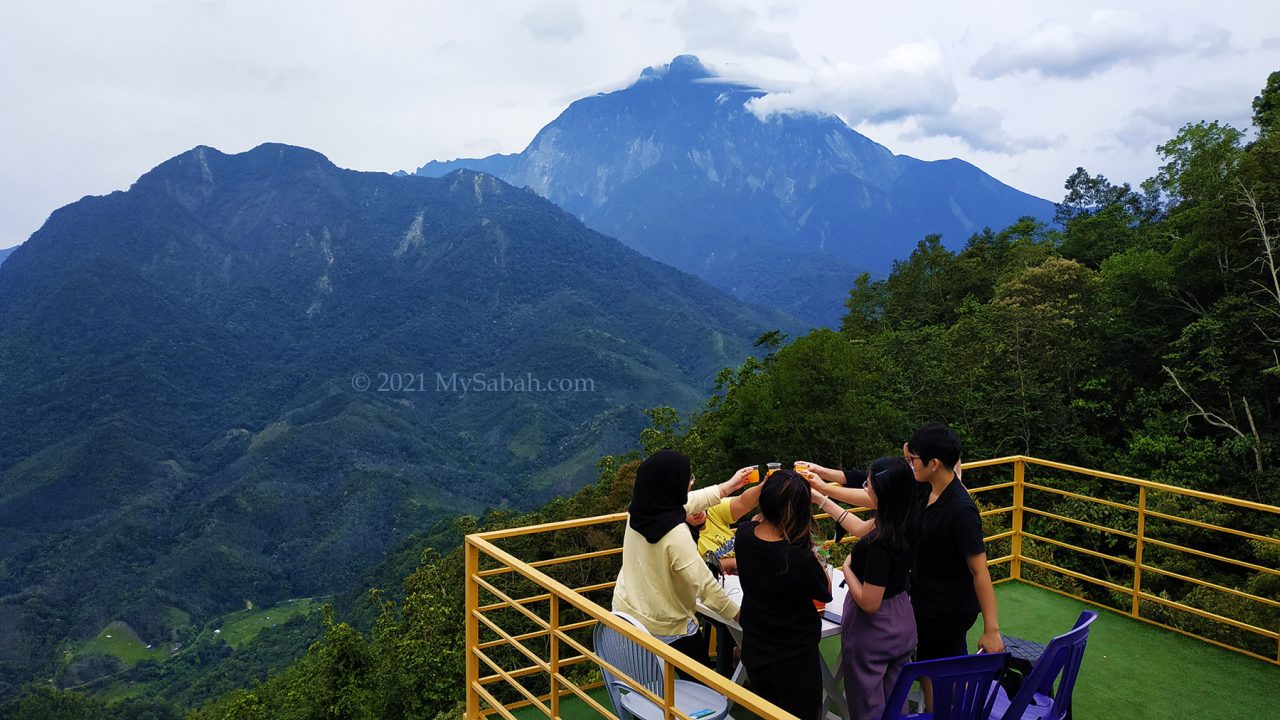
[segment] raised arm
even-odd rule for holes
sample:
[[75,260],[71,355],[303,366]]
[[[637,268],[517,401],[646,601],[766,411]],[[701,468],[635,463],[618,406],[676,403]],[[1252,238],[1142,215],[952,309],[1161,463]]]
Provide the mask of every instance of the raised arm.
[[763,487],[763,483],[756,483],[741,494],[732,498],[730,505],[730,512],[734,521],[739,520],[753,509],[757,505],[759,496]]
[[857,507],[870,507],[870,498],[867,492],[860,488],[855,489],[833,484],[826,484],[821,491],[825,494],[847,504]]
[[[871,502],[868,493],[860,487],[856,488],[847,487],[843,484],[824,482],[822,476],[814,470],[814,466],[810,466],[810,471],[800,471],[801,476],[805,478],[813,489],[825,496],[833,497],[841,501],[856,507],[869,507]],[[843,471],[835,471],[843,478]]]
[[854,515],[817,490],[811,488],[811,499],[819,511],[825,512],[850,535],[859,538],[865,537],[875,526],[875,520],[864,520]]
[[842,470],[829,468],[804,460],[796,460],[793,465],[807,465],[809,470],[820,478],[823,482],[834,483],[843,485],[846,481],[846,476]]
[[690,492],[684,508],[686,515],[692,515],[704,510],[719,502],[723,498],[727,497],[747,483],[747,476],[754,467],[747,467],[739,470],[728,480],[722,483]]

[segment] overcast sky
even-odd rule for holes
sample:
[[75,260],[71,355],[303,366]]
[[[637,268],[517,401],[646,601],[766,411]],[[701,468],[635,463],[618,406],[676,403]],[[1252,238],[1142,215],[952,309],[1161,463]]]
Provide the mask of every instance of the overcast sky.
[[1013,186],[1055,201],[1061,199],[1063,181],[1078,165],[1116,180],[1141,181],[1159,166],[1155,148],[1186,122],[1212,118],[1246,128],[1252,100],[1280,63],[1280,1],[1043,3],[985,0],[917,2],[822,0],[757,3],[700,0],[484,2],[398,1],[143,0],[0,2],[0,249],[24,241],[57,208],[83,196],[127,188],[138,176],[166,159],[201,143],[234,153],[270,140],[316,148],[340,166],[364,170],[413,169],[429,160],[521,151],[538,130],[578,96],[625,86],[646,66],[665,63],[679,53],[695,53],[714,71],[774,91],[753,108],[759,114],[811,109],[838,114],[856,129],[895,152],[925,159],[965,158]]

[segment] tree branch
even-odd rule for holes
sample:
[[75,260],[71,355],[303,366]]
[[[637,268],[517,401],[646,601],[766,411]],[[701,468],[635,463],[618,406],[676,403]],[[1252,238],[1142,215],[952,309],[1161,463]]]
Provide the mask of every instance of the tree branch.
[[1237,181],[1250,215],[1258,229],[1263,247],[1262,259],[1264,268],[1264,275],[1269,276],[1270,286],[1262,282],[1253,281],[1277,306],[1268,308],[1280,315],[1280,267],[1277,257],[1280,252],[1277,247],[1280,242],[1280,238],[1268,232],[1268,225],[1264,206],[1260,204],[1252,191]]
[[[1255,466],[1259,477],[1263,472],[1262,445],[1260,435],[1255,423],[1247,398],[1242,396],[1246,418],[1248,419],[1250,429],[1253,437],[1253,441],[1255,458]],[[1255,485],[1255,493],[1257,489]]]
[[1227,429],[1233,432],[1241,438],[1247,438],[1246,434],[1229,422],[1215,413],[1211,413],[1198,403],[1194,398],[1183,386],[1172,370],[1166,365],[1161,368],[1170,375],[1179,391],[1195,406],[1197,412],[1187,416],[1188,421],[1191,417],[1201,417],[1212,426]]
[[[1201,405],[1195,399],[1185,388],[1172,370],[1167,366],[1162,366],[1163,370],[1170,375],[1179,391],[1195,406],[1197,412],[1191,414],[1186,417],[1187,422],[1193,417],[1199,416],[1212,426],[1229,430],[1245,441],[1252,440],[1254,453],[1255,469],[1260,477],[1264,470],[1262,455],[1262,442],[1247,397],[1241,396],[1245,414],[1249,424],[1249,433],[1246,433],[1219,415],[1208,411]],[[1228,392],[1228,399],[1234,407],[1230,392]]]

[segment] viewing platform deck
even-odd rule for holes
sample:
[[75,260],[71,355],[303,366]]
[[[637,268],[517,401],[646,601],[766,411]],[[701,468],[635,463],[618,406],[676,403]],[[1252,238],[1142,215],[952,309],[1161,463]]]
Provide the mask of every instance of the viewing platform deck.
[[[1280,718],[1280,547],[1280,508],[1023,456],[965,464],[964,481],[980,507],[1003,633],[1042,642],[1069,629],[1082,609],[1104,608],[1093,626],[1074,699],[1075,718]],[[668,703],[676,666],[733,701],[733,718],[785,718],[783,711],[612,616],[607,609],[620,562],[623,514],[480,533],[467,537],[467,718],[615,718],[602,685],[590,634],[603,622],[666,661],[664,692],[640,691],[672,718],[689,718]],[[821,649],[831,658],[839,651],[838,638],[829,638]]]
[[[1091,633],[1085,662],[1073,698],[1075,718],[1188,718],[1190,702],[1197,720],[1228,720],[1238,718],[1280,718],[1280,668],[1113,612],[1103,612]],[[996,587],[1003,628],[1011,635],[1036,639],[1045,628],[1069,628],[1081,611],[1095,606],[1023,583],[1009,582]],[[566,720],[594,720],[605,716],[574,696],[561,702],[561,716]],[[527,706],[514,712],[519,720],[539,720],[546,717],[539,709]],[[838,639],[832,638],[823,642],[823,653],[833,658],[838,652]],[[594,699],[608,708],[608,694],[601,687],[590,692]],[[737,720],[758,717],[737,708],[730,713]],[[975,645],[980,630],[973,631],[970,644]]]

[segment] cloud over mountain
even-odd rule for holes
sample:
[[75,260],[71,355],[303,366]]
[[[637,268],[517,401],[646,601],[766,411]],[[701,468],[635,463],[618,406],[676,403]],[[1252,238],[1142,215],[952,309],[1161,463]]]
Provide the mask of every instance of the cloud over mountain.
[[1015,137],[1003,128],[1003,112],[990,106],[968,107],[962,103],[949,63],[938,45],[926,42],[900,44],[881,58],[866,64],[841,63],[818,70],[809,81],[789,89],[773,92],[748,102],[747,108],[763,120],[778,114],[802,112],[835,113],[853,127],[861,124],[878,125],[908,120],[905,139],[945,136],[959,139],[974,150],[1008,154],[1051,147],[1062,142],[1061,138]]

